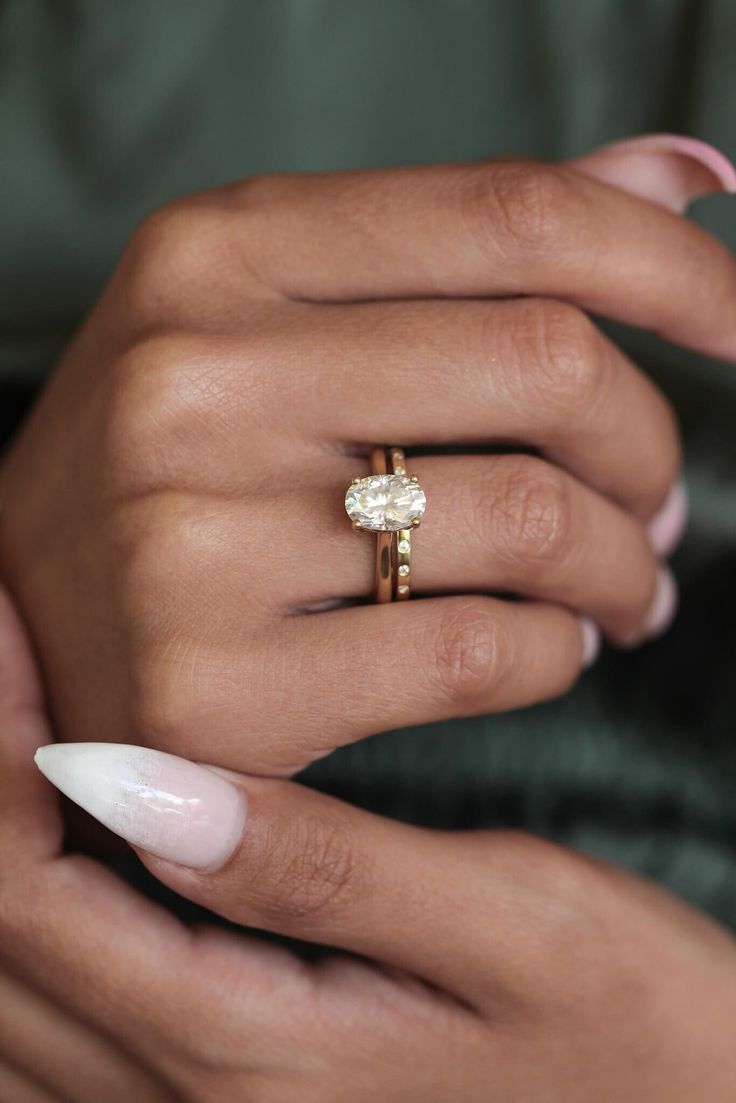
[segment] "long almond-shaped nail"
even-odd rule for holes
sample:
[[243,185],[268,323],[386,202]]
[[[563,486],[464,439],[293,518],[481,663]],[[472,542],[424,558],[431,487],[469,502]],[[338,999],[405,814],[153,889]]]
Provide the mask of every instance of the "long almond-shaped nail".
[[233,853],[245,829],[246,803],[242,790],[211,770],[170,754],[132,745],[97,743],[63,743],[41,747],[34,756],[38,768],[62,792],[116,834],[149,853],[191,868],[214,869],[223,865]]
[[688,512],[688,501],[686,488],[682,481],[678,481],[672,487],[664,504],[650,522],[648,528],[648,535],[651,546],[657,556],[661,558],[666,558],[670,556],[679,543],[686,527]]
[[613,142],[570,162],[572,166],[589,175],[665,207],[677,213],[683,213],[694,199],[717,192],[736,193],[736,167],[713,146],[692,137],[673,134],[650,134]]

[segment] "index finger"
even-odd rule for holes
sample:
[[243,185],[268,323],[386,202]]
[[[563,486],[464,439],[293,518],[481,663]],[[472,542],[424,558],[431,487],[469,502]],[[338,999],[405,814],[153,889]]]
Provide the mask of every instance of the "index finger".
[[339,173],[269,176],[246,181],[225,193],[234,214],[228,238],[262,286],[293,299],[333,302],[396,298],[538,295],[565,299],[596,313],[656,331],[668,339],[715,356],[736,358],[736,263],[727,249],[708,233],[671,212],[568,167],[520,160]]

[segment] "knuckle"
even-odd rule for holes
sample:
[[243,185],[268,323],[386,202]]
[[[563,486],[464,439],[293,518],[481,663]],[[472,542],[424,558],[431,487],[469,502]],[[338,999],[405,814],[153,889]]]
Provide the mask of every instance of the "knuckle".
[[173,478],[192,457],[193,429],[197,428],[197,395],[192,393],[191,375],[196,376],[208,353],[198,338],[183,334],[152,335],[134,345],[119,356],[106,381],[101,424],[106,456],[114,479],[121,479],[120,489],[142,492]]
[[532,388],[540,410],[550,412],[557,420],[561,411],[567,417],[588,418],[605,398],[609,381],[610,358],[605,355],[605,347],[593,322],[580,310],[570,304],[546,301],[527,304],[521,327],[520,345],[524,354],[524,380],[527,388]]
[[[131,661],[127,677],[128,695],[127,699],[128,721],[138,740],[144,745],[185,756],[197,755],[198,749],[197,731],[203,730],[200,724],[204,710],[199,699],[202,693],[201,687],[195,686],[191,676],[183,676],[185,661],[181,659],[190,649],[185,645],[168,645],[163,642],[139,649],[139,654]],[[171,654],[179,656],[172,661]]]
[[201,296],[203,278],[211,280],[228,268],[231,249],[228,214],[225,207],[196,198],[171,202],[148,215],[134,231],[127,244],[120,262],[119,272],[124,281],[126,301],[133,324],[143,328],[156,325],[169,316],[174,303],[195,303]]
[[365,857],[358,866],[348,825],[339,814],[310,811],[291,824],[288,830],[269,833],[254,863],[254,876],[248,888],[248,904],[278,929],[288,929],[294,924],[335,917],[357,899],[368,873],[368,867]]
[[463,711],[485,702],[504,675],[506,660],[499,623],[489,616],[489,610],[483,598],[451,602],[442,615],[435,634],[430,670],[442,700]]
[[[600,946],[608,941],[605,913],[599,906],[601,877],[594,862],[558,845],[520,831],[495,832],[494,841],[506,869],[523,872],[514,874],[516,887],[515,922],[527,935],[523,945],[523,962],[513,950],[507,961],[506,967],[494,981],[504,987],[509,998],[518,1005],[548,1010],[566,1004],[571,989],[582,974],[592,984],[596,984],[600,963]],[[548,977],[544,964],[552,960],[575,962],[577,968],[569,976],[549,978],[549,983],[539,978]]]
[[564,473],[554,466],[535,459],[509,459],[499,465],[505,469],[501,488],[493,509],[494,547],[503,558],[514,563],[560,562],[566,559],[573,547],[573,511],[570,481]]
[[541,163],[519,161],[484,166],[473,175],[471,186],[471,213],[482,234],[488,238],[495,254],[499,251],[526,254],[535,254],[565,243],[570,231],[571,211],[577,206],[575,185],[570,175],[558,166]]

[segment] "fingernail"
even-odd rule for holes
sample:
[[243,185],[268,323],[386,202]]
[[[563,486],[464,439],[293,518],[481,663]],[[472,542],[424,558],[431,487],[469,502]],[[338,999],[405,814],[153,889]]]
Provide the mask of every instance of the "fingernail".
[[154,855],[191,868],[216,870],[227,861],[241,838],[245,825],[245,797],[240,789],[208,769],[173,755],[133,745],[97,743],[64,743],[40,747],[35,756],[37,767],[62,792],[112,831],[134,845]]
[[692,137],[672,134],[650,134],[614,142],[570,162],[574,167],[596,178],[656,203],[678,213],[683,213],[695,198],[718,192],[736,193],[736,167],[713,146]]
[[686,527],[688,512],[688,499],[685,484],[681,481],[677,481],[672,487],[664,504],[648,525],[648,535],[651,546],[657,556],[664,558],[669,557],[680,542]]
[[600,631],[595,623],[587,617],[580,617],[579,621],[583,644],[582,664],[583,668],[587,668],[593,664],[599,655],[601,647],[601,636]]
[[660,567],[655,591],[645,623],[645,633],[648,638],[653,638],[662,635],[669,627],[675,616],[678,604],[678,593],[676,581],[671,571],[666,567]]

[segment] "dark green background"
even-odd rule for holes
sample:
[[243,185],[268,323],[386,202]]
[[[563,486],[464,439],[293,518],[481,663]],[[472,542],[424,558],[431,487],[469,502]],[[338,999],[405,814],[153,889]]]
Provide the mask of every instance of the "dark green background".
[[[46,0],[0,1],[0,400],[6,433],[110,271],[127,234],[147,211],[171,197],[252,173],[281,169],[321,169],[483,157],[511,151],[559,159],[626,134],[666,130],[697,135],[736,157],[736,4],[731,0],[295,0]],[[677,403],[686,438],[694,518],[675,567],[683,589],[683,611],[667,638],[630,655],[607,653],[565,701],[513,715],[458,722],[383,736],[342,752],[310,771],[311,780],[355,801],[420,821],[456,826],[504,824],[522,826],[650,873],[736,927],[736,688],[736,368],[682,353],[642,335],[620,332],[620,339]],[[718,196],[699,203],[694,215],[736,248],[736,199]]]

